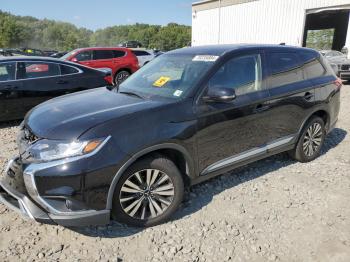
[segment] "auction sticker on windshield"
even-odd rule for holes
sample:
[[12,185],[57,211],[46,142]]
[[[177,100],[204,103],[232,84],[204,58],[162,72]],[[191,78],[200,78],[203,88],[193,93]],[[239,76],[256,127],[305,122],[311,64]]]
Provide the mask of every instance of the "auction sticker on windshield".
[[169,77],[162,76],[152,84],[154,85],[152,86],[159,87],[163,87],[166,83],[170,81],[172,79]]
[[191,60],[194,61],[209,62],[215,62],[219,57],[220,56],[206,55],[197,55]]

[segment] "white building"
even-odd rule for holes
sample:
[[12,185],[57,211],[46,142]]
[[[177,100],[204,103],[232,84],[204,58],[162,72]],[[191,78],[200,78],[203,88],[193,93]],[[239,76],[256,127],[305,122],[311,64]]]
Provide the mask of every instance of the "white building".
[[350,47],[350,31],[349,20],[350,0],[208,0],[199,2],[193,3],[192,8],[192,42],[193,46],[209,44],[256,43],[276,44],[285,43],[288,45],[305,46],[307,34],[308,30],[334,29],[333,45],[331,49],[340,50],[345,46]]

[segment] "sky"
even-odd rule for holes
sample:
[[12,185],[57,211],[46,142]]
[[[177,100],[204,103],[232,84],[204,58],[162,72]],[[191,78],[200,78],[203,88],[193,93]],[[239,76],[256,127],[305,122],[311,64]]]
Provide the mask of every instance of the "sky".
[[199,0],[58,0],[0,0],[0,10],[23,16],[32,16],[41,19],[45,18],[50,19],[73,23],[77,26],[95,30],[115,25],[141,23],[165,25],[170,22],[174,22],[180,24],[191,25],[191,3]]

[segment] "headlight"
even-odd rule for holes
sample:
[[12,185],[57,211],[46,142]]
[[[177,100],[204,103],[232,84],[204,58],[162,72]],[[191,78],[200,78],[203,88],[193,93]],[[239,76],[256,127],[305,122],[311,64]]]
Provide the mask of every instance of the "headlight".
[[41,161],[49,161],[61,159],[70,157],[79,156],[91,153],[97,149],[106,139],[97,139],[86,141],[70,141],[72,142],[64,141],[46,140],[46,139],[38,141],[28,148],[26,153],[30,156],[28,160]]

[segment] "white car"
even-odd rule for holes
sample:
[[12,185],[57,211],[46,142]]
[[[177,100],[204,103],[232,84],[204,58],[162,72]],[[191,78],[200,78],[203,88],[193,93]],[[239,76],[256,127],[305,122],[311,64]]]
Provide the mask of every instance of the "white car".
[[132,51],[136,56],[138,59],[140,68],[141,67],[143,66],[155,58],[156,56],[153,50],[147,50],[133,49]]

